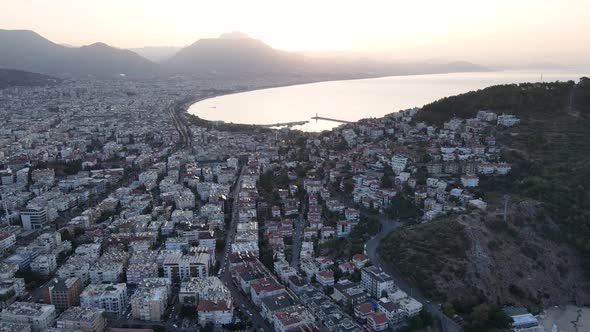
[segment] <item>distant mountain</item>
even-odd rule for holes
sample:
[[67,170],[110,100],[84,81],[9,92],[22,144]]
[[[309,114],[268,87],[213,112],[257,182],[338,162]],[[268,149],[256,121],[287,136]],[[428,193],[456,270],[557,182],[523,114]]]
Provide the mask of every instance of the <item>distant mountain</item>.
[[183,48],[181,47],[169,47],[163,46],[165,47],[148,47],[134,48],[128,49],[134,52],[143,57],[153,62],[159,63],[163,61],[167,60]]
[[102,43],[98,43],[77,48],[59,45],[44,38],[33,31],[23,30],[0,30],[0,45],[2,45],[2,52],[0,52],[0,67],[64,76],[87,77],[114,77],[122,75],[134,77],[142,77],[157,74],[159,69],[157,65],[133,52],[112,47]]
[[19,70],[5,69],[0,69],[0,89],[11,87],[16,87],[23,86],[23,87],[51,85],[59,83],[61,80],[57,78],[41,74],[23,71]]
[[486,71],[487,68],[466,62],[439,63],[404,63],[370,59],[337,57],[329,58],[310,57],[274,49],[261,41],[239,32],[226,33],[217,38],[200,39],[191,45],[181,49],[173,55],[175,48],[143,48],[135,50],[154,60],[161,59],[161,64],[153,62],[130,50],[118,49],[102,43],[79,47],[73,47],[56,44],[31,31],[25,30],[0,30],[0,68],[8,68],[48,74],[63,77],[86,77],[109,78],[124,76],[138,78],[171,74],[205,74],[230,77],[235,76],[261,77],[265,75],[301,77],[303,81],[316,80],[362,78],[385,76],[457,72]]
[[162,64],[172,72],[195,73],[238,74],[253,73],[286,73],[304,69],[305,65],[305,57],[298,55],[273,49],[261,41],[251,38],[244,34],[237,32],[223,34],[218,38],[201,39],[191,45],[184,48]]
[[334,78],[356,78],[395,75],[460,72],[489,71],[485,67],[462,61],[436,64],[430,63],[405,63],[386,61],[382,60],[378,61],[362,58],[348,58],[339,56],[329,57],[307,57],[299,54],[276,50],[259,40],[251,38],[247,35],[239,32],[225,33],[218,38],[201,39],[180,51],[169,59],[163,62],[163,66],[172,72],[185,73],[243,74],[250,73],[262,74],[266,73],[323,75]]

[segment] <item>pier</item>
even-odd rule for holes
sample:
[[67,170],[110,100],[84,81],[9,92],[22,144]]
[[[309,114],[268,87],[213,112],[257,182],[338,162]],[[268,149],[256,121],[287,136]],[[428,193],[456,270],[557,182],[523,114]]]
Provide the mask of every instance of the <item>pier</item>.
[[308,121],[294,121],[296,122],[291,122],[279,123],[269,124],[259,125],[257,126],[266,127],[291,127],[300,125],[304,125],[310,122]]
[[331,121],[334,122],[343,123],[345,124],[352,123],[352,121],[348,121],[336,119],[323,117],[318,116],[317,112],[315,117],[312,117],[312,119],[316,120],[316,123],[319,120]]

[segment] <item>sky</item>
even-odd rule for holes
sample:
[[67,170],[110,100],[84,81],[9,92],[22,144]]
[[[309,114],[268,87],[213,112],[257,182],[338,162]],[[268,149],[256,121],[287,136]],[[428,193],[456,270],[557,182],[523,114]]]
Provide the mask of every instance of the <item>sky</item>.
[[50,0],[0,0],[0,29],[30,29],[57,43],[79,46],[101,41],[117,47],[126,48],[149,46],[185,46],[201,38],[215,37],[227,31],[241,31],[278,49],[301,52],[346,52],[358,54],[377,54],[384,57],[401,60],[427,59],[458,60],[491,63],[517,63],[554,62],[564,64],[590,64],[590,0],[316,0]]

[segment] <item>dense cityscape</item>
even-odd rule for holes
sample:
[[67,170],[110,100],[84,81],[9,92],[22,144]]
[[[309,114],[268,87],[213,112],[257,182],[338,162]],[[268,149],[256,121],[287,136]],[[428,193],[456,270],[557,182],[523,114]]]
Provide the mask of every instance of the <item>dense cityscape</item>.
[[[376,251],[375,237],[399,226],[399,218],[408,213],[425,223],[445,213],[459,213],[472,209],[486,210],[487,204],[473,189],[478,187],[479,174],[505,176],[512,167],[503,161],[493,133],[498,129],[519,125],[518,117],[481,110],[472,120],[452,119],[439,128],[416,121],[417,108],[340,126],[322,133],[305,133],[287,128],[277,129],[206,122],[184,112],[188,102],[226,91],[249,88],[219,86],[195,92],[201,82],[179,80],[175,82],[71,81],[51,87],[9,88],[0,91],[0,103],[8,115],[2,129],[2,232],[2,331],[101,331],[108,328],[148,328],[156,330],[218,329],[239,330],[250,328],[281,331],[359,331],[363,329],[378,331],[412,325],[429,326],[436,316],[446,331],[459,330],[459,324],[443,314],[439,304],[431,302],[389,272]],[[518,312],[525,325],[535,318],[528,313]],[[348,241],[351,247],[343,251],[341,241]]]
[[373,0],[369,3],[356,1],[190,0],[3,0],[0,9],[0,332],[586,332],[590,332],[590,75],[590,4],[589,0],[407,1]]

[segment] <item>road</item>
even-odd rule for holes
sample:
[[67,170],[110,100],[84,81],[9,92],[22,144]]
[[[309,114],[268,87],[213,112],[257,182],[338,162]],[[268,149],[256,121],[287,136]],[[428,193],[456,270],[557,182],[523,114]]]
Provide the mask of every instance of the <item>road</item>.
[[183,111],[185,106],[188,102],[185,100],[181,101],[175,102],[168,106],[168,111],[172,119],[173,123],[180,135],[184,145],[190,148],[192,145],[192,140],[190,136],[190,130],[188,126],[185,121],[182,121],[179,117],[179,112]]
[[459,332],[464,330],[454,321],[443,313],[437,304],[432,303],[420,293],[418,289],[412,287],[404,280],[400,278],[399,274],[383,262],[377,251],[378,244],[385,236],[395,229],[399,228],[401,225],[399,221],[392,220],[380,215],[379,220],[381,224],[381,229],[379,233],[366,242],[365,252],[373,264],[392,276],[396,285],[402,290],[423,304],[428,311],[431,314],[439,319],[441,323],[442,332]]
[[303,237],[304,228],[305,224],[305,220],[301,212],[295,222],[295,227],[292,240],[292,252],[291,267],[299,269],[300,255]]
[[259,311],[251,301],[234,282],[229,269],[229,260],[226,259],[231,249],[231,245],[234,241],[239,219],[239,194],[241,187],[241,180],[243,168],[241,168],[232,193],[231,196],[233,199],[231,221],[230,225],[227,230],[225,245],[222,255],[219,260],[220,262],[220,278],[230,291],[233,300],[234,306],[244,313],[252,322],[254,327],[260,328],[264,331],[274,331],[265,319],[261,316]]

